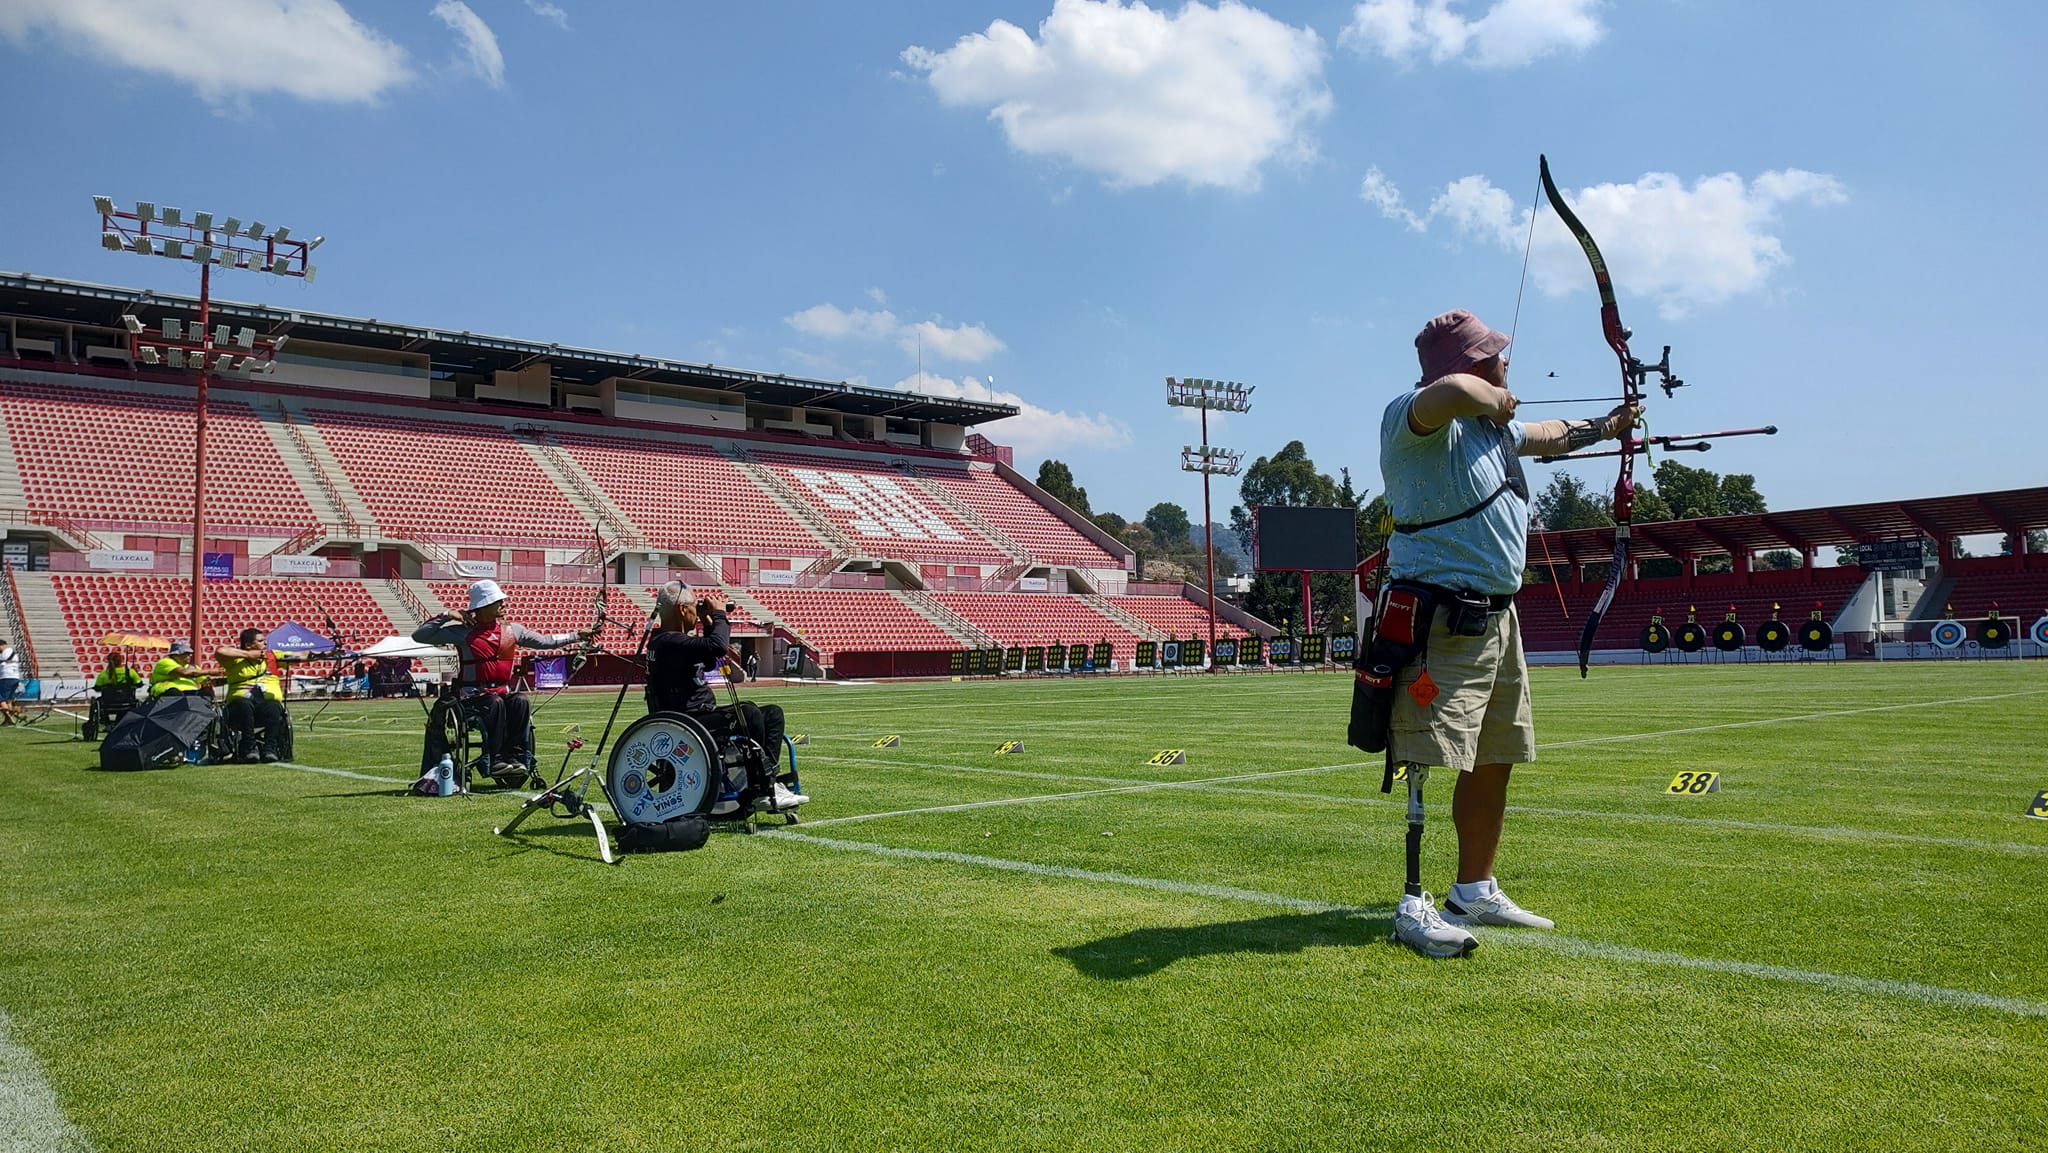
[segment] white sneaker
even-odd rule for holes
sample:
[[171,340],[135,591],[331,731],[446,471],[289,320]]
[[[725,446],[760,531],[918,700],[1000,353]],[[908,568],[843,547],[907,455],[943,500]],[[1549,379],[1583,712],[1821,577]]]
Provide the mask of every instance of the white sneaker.
[[767,809],[771,811],[784,811],[793,809],[808,802],[809,796],[795,792],[779,781],[773,784],[772,802],[767,798],[756,799],[756,809]]
[[1555,928],[1552,920],[1535,914],[1521,908],[1497,888],[1491,895],[1462,902],[1447,897],[1444,909],[1444,919],[1453,924],[1550,929]]
[[1397,908],[1393,923],[1393,938],[1428,956],[1445,958],[1469,955],[1479,943],[1471,933],[1447,922],[1437,909],[1432,895],[1425,891],[1419,897],[1405,896]]

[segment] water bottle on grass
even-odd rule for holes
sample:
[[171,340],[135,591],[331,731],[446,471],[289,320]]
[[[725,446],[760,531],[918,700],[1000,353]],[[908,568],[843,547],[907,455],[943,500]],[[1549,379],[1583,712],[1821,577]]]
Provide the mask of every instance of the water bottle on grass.
[[439,796],[450,796],[456,792],[454,778],[455,768],[451,754],[444,754],[434,770]]

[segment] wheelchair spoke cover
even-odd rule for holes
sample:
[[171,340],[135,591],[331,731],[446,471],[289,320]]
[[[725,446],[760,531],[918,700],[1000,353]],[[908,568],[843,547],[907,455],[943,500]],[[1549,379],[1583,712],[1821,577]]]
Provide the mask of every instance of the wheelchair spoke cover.
[[657,712],[637,720],[626,729],[610,753],[606,777],[608,791],[620,818],[629,824],[653,825],[708,809],[716,797],[720,772],[711,735],[692,718],[676,713]]

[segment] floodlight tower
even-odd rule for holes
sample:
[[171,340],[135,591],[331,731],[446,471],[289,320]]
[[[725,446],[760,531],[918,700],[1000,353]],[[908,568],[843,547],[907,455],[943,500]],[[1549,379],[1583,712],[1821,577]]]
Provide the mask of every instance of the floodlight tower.
[[1207,413],[1211,410],[1240,413],[1248,412],[1251,394],[1256,388],[1237,383],[1195,378],[1180,380],[1168,376],[1168,407],[1188,407],[1200,410],[1202,444],[1199,448],[1183,445],[1182,470],[1203,474],[1203,537],[1205,546],[1206,588],[1209,633],[1206,651],[1211,672],[1218,671],[1215,655],[1216,626],[1210,478],[1215,475],[1235,476],[1239,471],[1241,452],[1209,445],[1207,435]]
[[285,339],[259,341],[249,326],[231,334],[226,326],[210,326],[210,271],[215,265],[313,281],[316,270],[309,257],[325,238],[294,239],[288,226],[269,229],[259,220],[244,224],[235,216],[217,220],[212,212],[194,212],[188,219],[179,208],[138,201],[134,212],[119,211],[109,197],[96,195],[92,200],[101,220],[101,243],[106,250],[192,261],[202,269],[197,326],[164,319],[160,336],[150,336],[138,317],[125,314],[122,319],[130,334],[131,354],[145,364],[196,370],[195,437],[190,642],[198,649],[204,589],[205,503],[208,384],[214,371],[274,371],[275,354]]

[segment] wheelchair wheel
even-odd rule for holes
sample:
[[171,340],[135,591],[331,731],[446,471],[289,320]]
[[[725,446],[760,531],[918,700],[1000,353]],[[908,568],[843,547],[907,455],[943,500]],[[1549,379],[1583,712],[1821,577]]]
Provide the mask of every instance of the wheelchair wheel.
[[293,724],[287,711],[276,735],[271,736],[270,745],[280,760],[289,761],[294,759],[295,751],[295,741]]
[[609,757],[605,779],[609,796],[620,818],[631,825],[657,825],[676,817],[706,812],[719,796],[723,771],[715,742],[705,728],[690,717],[678,713],[656,712],[637,720],[623,732]]

